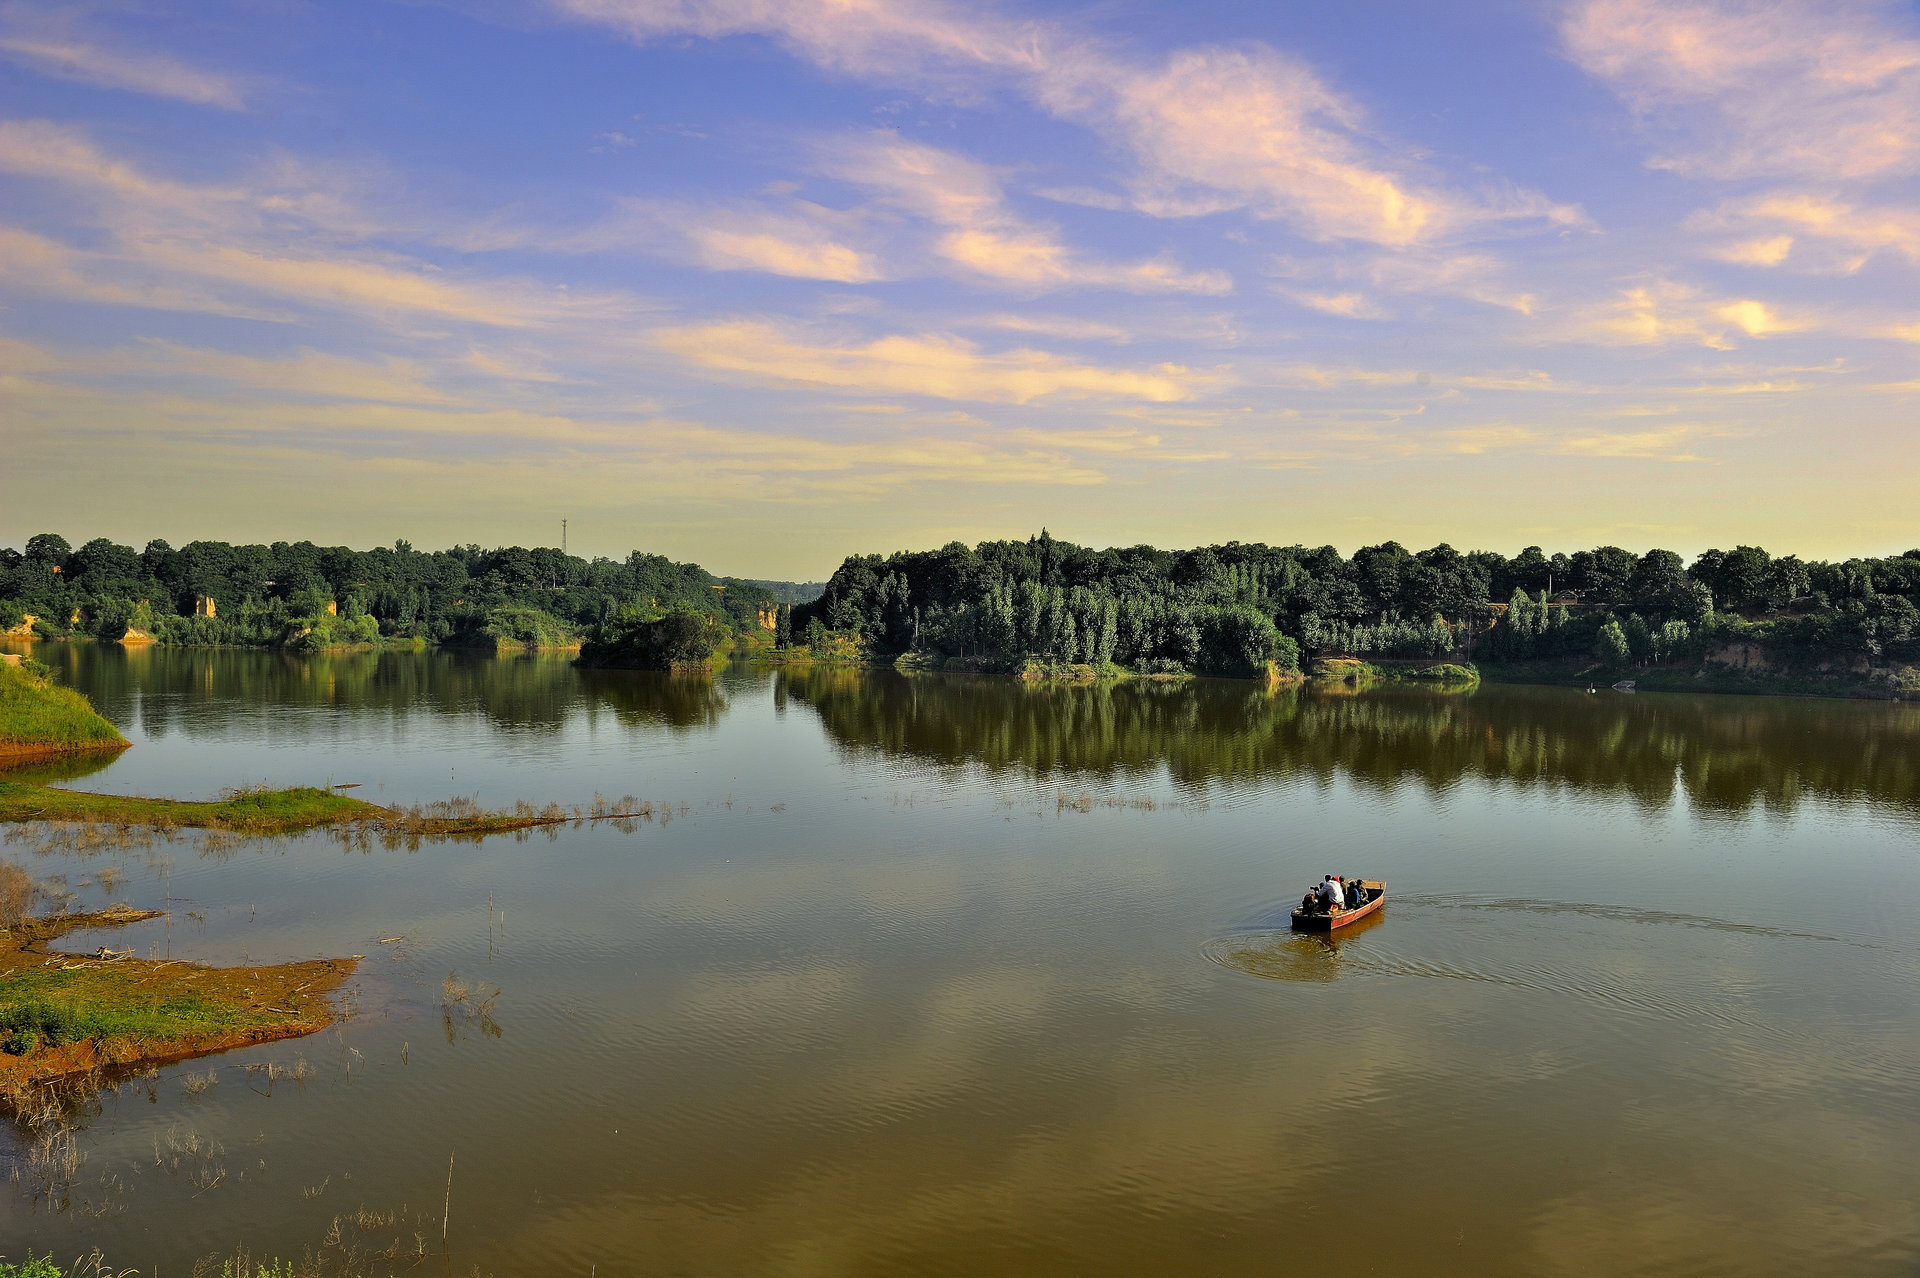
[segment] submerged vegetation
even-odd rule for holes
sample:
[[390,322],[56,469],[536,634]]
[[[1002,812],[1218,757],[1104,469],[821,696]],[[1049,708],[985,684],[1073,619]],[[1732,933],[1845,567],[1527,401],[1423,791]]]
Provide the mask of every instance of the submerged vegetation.
[[24,662],[14,663],[0,662],[0,764],[65,753],[122,749],[129,745],[116,728],[96,712],[84,694],[54,684],[49,671],[38,663]]

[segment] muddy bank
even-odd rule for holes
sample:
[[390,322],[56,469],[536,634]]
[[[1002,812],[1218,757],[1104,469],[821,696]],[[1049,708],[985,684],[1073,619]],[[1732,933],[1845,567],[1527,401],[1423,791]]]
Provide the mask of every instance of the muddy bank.
[[104,948],[92,955],[64,954],[47,948],[57,937],[76,929],[114,926],[161,916],[160,912],[122,909],[35,919],[0,932],[0,1108],[16,1110],[57,1087],[89,1086],[117,1074],[247,1046],[312,1034],[333,1023],[336,1012],[328,996],[356,970],[355,958],[321,959],[267,966],[211,967],[186,961],[143,959]]

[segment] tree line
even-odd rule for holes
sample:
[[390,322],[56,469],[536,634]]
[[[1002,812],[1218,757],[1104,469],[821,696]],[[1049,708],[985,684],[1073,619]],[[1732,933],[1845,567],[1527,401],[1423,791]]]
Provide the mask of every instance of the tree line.
[[1506,662],[1580,655],[1618,666],[1695,658],[1732,639],[1762,644],[1792,659],[1913,657],[1920,629],[1920,549],[1895,557],[1812,562],[1750,546],[1704,552],[1690,564],[1671,550],[1638,553],[1610,546],[1553,555],[1531,546],[1512,556],[1440,545],[1416,553],[1391,540],[1342,556],[1336,548],[1230,543],[1174,552],[1143,546],[1099,550],[1055,540],[1044,530],[1032,538],[845,559],[817,600],[793,608],[795,634],[855,633],[878,652],[921,651],[988,669],[1013,669],[1031,660],[1224,675],[1297,667],[1303,653]]
[[561,644],[621,615],[657,615],[679,609],[711,617],[731,631],[758,625],[760,615],[810,591],[793,583],[751,582],[715,576],[699,566],[636,551],[623,560],[569,556],[554,548],[456,546],[440,551],[417,551],[406,541],[366,551],[302,541],[244,545],[198,540],[177,548],[155,539],[139,551],[100,537],[75,547],[56,533],[30,537],[23,552],[0,547],[0,628],[16,627],[30,614],[40,635],[81,633],[114,640],[136,629],[161,642],[322,647],[392,639],[481,646]]

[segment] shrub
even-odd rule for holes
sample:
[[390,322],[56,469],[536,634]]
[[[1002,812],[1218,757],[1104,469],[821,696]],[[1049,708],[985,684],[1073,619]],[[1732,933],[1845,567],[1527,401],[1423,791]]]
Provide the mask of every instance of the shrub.
[[656,618],[640,613],[625,613],[596,628],[583,643],[579,660],[582,665],[661,669],[708,662],[725,638],[725,629],[713,615],[682,605]]

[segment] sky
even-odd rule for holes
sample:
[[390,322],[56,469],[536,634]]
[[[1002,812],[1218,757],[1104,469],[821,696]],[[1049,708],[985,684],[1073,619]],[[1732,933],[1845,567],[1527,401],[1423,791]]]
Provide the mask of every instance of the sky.
[[0,544],[49,530],[80,539],[545,544],[618,557],[637,547],[743,576],[821,579],[846,555],[1050,532],[1080,544],[1326,543],[1699,550],[1748,543],[1814,558],[1901,552],[1920,540],[1920,7],[1844,0],[1406,0],[945,4],[930,0],[606,0],[69,2],[0,4]]

